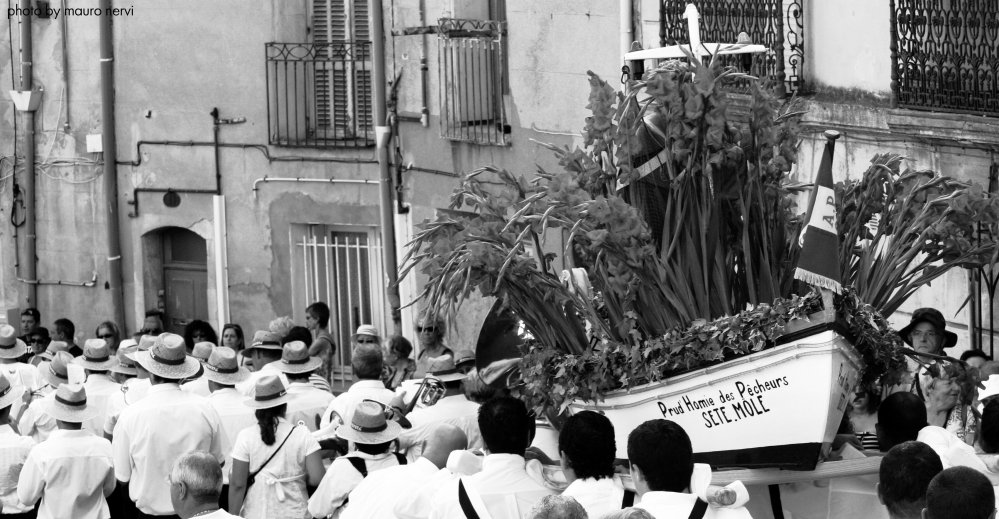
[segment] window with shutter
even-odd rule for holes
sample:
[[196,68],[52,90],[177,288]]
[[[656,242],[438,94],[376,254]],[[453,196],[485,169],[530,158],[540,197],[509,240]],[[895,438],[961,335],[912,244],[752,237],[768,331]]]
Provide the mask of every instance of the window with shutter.
[[313,0],[311,4],[311,43],[267,43],[268,109],[271,144],[290,146],[325,147],[373,147],[370,35],[367,0]]
[[448,18],[443,18],[438,21],[440,75],[441,137],[450,140],[471,142],[481,144],[506,145],[510,127],[506,117],[504,101],[505,71],[503,39],[504,23],[500,21]]

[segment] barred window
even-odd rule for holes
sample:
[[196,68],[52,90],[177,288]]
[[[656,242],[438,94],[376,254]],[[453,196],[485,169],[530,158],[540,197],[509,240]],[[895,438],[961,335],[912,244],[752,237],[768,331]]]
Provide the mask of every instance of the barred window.
[[504,102],[504,89],[503,22],[492,20],[476,20],[449,18],[441,18],[439,24],[441,138],[480,144],[506,145],[510,127],[506,118]]
[[292,224],[291,229],[291,266],[293,309],[295,317],[303,315],[307,306],[317,301],[326,302],[331,310],[329,330],[337,346],[334,356],[334,370],[331,377],[335,386],[342,387],[352,380],[351,363],[351,336],[360,324],[373,324],[380,330],[386,330],[386,304],[382,268],[382,256],[381,237],[376,227],[322,225],[318,224]]
[[892,87],[898,106],[917,109],[931,109],[999,116],[999,82],[996,77],[999,66],[999,4],[994,0],[893,0],[891,4]]
[[271,144],[287,146],[330,147],[368,147],[374,145],[372,115],[371,48],[367,0],[312,0],[311,43],[267,43],[266,48],[269,134]]

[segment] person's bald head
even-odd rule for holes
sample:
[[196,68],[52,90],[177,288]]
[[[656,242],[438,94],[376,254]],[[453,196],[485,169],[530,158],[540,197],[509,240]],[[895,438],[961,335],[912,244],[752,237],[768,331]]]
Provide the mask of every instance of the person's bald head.
[[426,458],[439,468],[445,468],[450,452],[467,449],[467,438],[464,432],[456,426],[451,424],[442,423],[438,425],[432,430],[429,438],[426,442],[425,446],[422,452],[422,457]]

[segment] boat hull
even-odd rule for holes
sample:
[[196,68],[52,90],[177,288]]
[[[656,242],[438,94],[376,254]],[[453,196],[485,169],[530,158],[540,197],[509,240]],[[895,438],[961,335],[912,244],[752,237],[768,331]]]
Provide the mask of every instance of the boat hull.
[[853,395],[863,361],[848,340],[832,329],[826,329],[779,346],[703,369],[669,378],[661,382],[609,393],[602,402],[573,402],[569,411],[593,410],[604,414],[614,423],[618,458],[626,459],[627,435],[644,421],[665,418],[681,425],[690,437],[696,461],[718,467],[774,467],[811,471],[817,462],[822,444],[832,441]]

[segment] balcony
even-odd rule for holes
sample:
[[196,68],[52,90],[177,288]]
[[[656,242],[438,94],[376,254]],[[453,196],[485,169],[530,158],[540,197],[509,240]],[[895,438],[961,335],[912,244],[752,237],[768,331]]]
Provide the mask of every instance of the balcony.
[[374,135],[372,122],[371,43],[366,41],[344,41],[327,43],[265,43],[269,143],[277,146],[323,148],[361,148],[374,146]]

